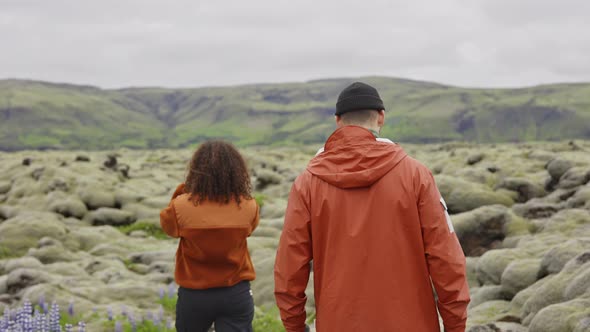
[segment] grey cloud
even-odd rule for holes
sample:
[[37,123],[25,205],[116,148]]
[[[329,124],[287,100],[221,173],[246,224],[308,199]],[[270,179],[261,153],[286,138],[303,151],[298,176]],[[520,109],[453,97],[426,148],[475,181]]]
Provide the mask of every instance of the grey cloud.
[[466,86],[514,86],[560,81],[590,80],[590,69],[585,60],[590,51],[590,25],[584,17],[590,7],[586,1],[518,0],[484,0],[412,1],[392,0],[352,1],[348,0],[300,1],[276,0],[158,1],[154,0],[96,1],[52,0],[0,0],[0,39],[5,46],[0,54],[0,77],[18,77],[94,84],[106,87],[117,87],[135,85],[186,86],[222,85],[242,83],[299,81],[320,78],[365,75],[391,75]]

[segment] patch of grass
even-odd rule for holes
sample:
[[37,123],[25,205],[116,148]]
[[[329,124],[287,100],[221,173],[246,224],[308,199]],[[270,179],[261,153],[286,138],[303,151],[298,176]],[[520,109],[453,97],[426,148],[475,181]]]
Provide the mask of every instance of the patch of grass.
[[[76,315],[72,316],[66,313],[62,313],[60,316],[60,324],[61,326],[65,326],[67,324],[71,324],[72,326],[76,326],[80,321],[84,321],[80,315]],[[95,319],[99,317],[98,314],[94,314],[88,319]]]
[[254,198],[261,209],[264,205],[264,202],[267,197],[266,196],[266,195],[258,193],[255,193],[254,196]]
[[131,271],[134,271],[136,264],[134,263],[129,259],[124,259],[123,262],[127,269]]
[[252,326],[254,332],[283,332],[285,331],[277,309],[275,308],[268,311],[260,310],[256,311]]
[[[254,332],[284,332],[285,330],[281,321],[279,312],[278,307],[274,306],[270,308],[257,308],[253,322],[253,328]],[[315,311],[309,312],[307,314],[306,324],[311,325],[315,321],[316,317]]]
[[42,133],[40,134],[26,134],[19,136],[19,141],[23,143],[23,144],[27,146],[50,147],[50,146],[57,147],[61,146],[59,139],[51,137],[46,134]]
[[157,225],[153,223],[145,221],[138,221],[134,223],[129,225],[117,227],[119,231],[127,235],[134,231],[139,230],[144,231],[151,236],[157,239],[167,239],[168,235],[163,232],[161,228]]
[[177,298],[176,296],[172,297],[170,297],[166,296],[158,300],[158,303],[161,304],[166,313],[175,314],[176,310]]
[[9,248],[2,246],[0,246],[0,259],[5,259],[19,257],[17,254],[12,252]]
[[153,322],[148,320],[143,320],[137,323],[134,329],[128,317],[122,316],[115,316],[112,320],[104,322],[103,327],[103,331],[115,331],[115,323],[120,322],[122,328],[121,331],[126,332],[173,332],[177,330],[174,327],[168,328],[162,324],[157,325]]

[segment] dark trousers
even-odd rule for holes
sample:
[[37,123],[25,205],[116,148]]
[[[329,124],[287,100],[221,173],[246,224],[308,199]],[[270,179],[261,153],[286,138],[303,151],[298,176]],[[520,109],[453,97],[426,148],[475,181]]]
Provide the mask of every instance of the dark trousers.
[[180,287],[178,291],[178,299],[176,309],[176,328],[178,332],[207,332],[215,322],[215,332],[252,332],[252,322],[254,314],[254,304],[250,289],[250,283],[247,281],[243,281],[233,286],[229,287],[198,290]]

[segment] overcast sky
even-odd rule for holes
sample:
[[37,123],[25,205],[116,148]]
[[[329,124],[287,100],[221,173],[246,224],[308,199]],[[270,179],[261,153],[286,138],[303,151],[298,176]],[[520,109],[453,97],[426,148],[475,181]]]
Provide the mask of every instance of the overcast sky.
[[103,87],[152,86],[185,87],[249,83],[305,81],[312,79],[372,75],[393,76],[465,86],[509,87],[557,82],[590,81],[590,0],[256,0],[0,0],[0,78],[25,78],[97,85]]

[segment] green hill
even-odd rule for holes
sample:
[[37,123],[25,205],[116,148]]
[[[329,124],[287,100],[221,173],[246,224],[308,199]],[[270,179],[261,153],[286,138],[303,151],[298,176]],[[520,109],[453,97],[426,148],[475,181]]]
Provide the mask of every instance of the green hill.
[[387,108],[387,124],[382,134],[397,141],[418,143],[463,140],[479,142],[504,142],[582,138],[590,139],[590,84],[558,84],[516,89],[473,89],[453,87],[432,83],[381,77],[366,77],[358,79],[340,79],[320,80],[303,83],[249,85],[226,87],[188,89],[136,88],[107,90],[94,87],[19,80],[0,80],[0,150],[36,149],[76,149],[186,147],[212,137],[228,139],[239,145],[293,145],[323,142],[334,128],[333,117],[335,101],[339,92],[352,81],[361,80],[375,86],[380,92]]

